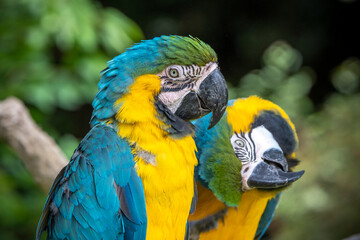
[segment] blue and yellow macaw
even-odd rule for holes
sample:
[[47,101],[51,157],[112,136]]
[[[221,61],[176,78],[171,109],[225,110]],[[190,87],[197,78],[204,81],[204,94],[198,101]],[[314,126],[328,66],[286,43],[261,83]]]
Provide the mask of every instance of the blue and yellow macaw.
[[215,239],[229,240],[238,239],[245,240],[261,238],[267,229],[274,215],[281,191],[302,176],[304,171],[292,172],[291,168],[298,164],[294,152],[298,141],[294,126],[284,111],[278,106],[271,102],[254,96],[243,99],[238,99],[230,101],[225,114],[216,126],[208,131],[207,126],[211,116],[206,116],[195,121],[196,134],[195,141],[198,149],[197,156],[199,163],[195,171],[195,175],[198,182],[198,200],[194,214],[190,215],[191,239],[204,239],[208,240]]
[[98,86],[99,90],[93,102],[93,112],[90,131],[81,142],[71,158],[70,162],[57,176],[49,193],[37,230],[36,239],[40,239],[42,232],[47,229],[49,239],[183,239],[187,233],[187,220],[190,210],[195,206],[194,187],[194,167],[197,163],[195,152],[196,146],[192,136],[194,129],[190,121],[210,112],[214,113],[208,127],[214,126],[224,113],[227,103],[227,89],[225,81],[219,69],[216,55],[212,48],[197,38],[174,36],[162,36],[136,44],[109,62],[107,68],[103,72]]

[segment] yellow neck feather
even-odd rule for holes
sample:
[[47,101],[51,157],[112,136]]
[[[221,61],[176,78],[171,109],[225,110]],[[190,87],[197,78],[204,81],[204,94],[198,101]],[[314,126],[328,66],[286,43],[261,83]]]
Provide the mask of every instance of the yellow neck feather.
[[[191,136],[186,136],[180,139],[173,139],[165,130],[166,124],[157,117],[157,113],[154,103],[154,97],[160,92],[160,80],[158,76],[154,75],[143,75],[135,79],[134,83],[126,94],[115,103],[119,106],[119,110],[116,116],[118,131],[118,135],[126,139],[135,146],[132,153],[135,155],[136,168],[137,172],[142,179],[145,195],[147,215],[148,216],[147,239],[184,239],[187,219],[194,191],[193,186],[193,178],[194,166],[198,163],[195,156],[196,146]],[[143,152],[150,153],[145,156],[153,156],[154,162],[144,158],[144,154],[139,153]]]
[[[200,240],[210,240],[214,239],[233,240],[233,239],[242,240],[254,239],[259,222],[269,200],[276,196],[276,193],[272,192],[267,192],[255,190],[245,192],[242,196],[238,208],[229,208],[223,220],[219,220],[217,228],[211,230],[200,234]],[[197,207],[195,213],[188,218],[191,220],[200,220],[225,208],[225,205],[215,197],[211,191],[198,184],[198,191],[199,195]]]

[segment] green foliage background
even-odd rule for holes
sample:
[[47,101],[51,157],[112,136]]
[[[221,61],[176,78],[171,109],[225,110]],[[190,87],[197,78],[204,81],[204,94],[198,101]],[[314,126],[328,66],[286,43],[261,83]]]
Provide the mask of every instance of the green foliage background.
[[[18,1],[2,0],[0,6],[0,101],[12,95],[21,99],[27,104],[32,116],[39,125],[54,138],[69,158],[78,144],[80,139],[72,135],[67,129],[88,128],[89,115],[87,116],[86,126],[76,125],[78,114],[73,113],[83,105],[90,104],[97,91],[97,84],[99,77],[99,72],[106,67],[106,62],[132,44],[144,38],[142,31],[134,22],[119,11],[113,8],[103,8],[100,4],[87,0],[66,1],[68,0],[22,0]],[[2,239],[33,239],[38,221],[41,214],[46,196],[33,181],[32,176],[27,172],[19,158],[8,146],[0,142],[0,235]],[[69,113],[65,116],[61,115],[65,112]]]
[[[360,70],[360,59],[351,56],[342,60],[335,69],[329,69],[326,81],[330,81],[335,89],[319,106],[308,96],[317,78],[317,74],[312,67],[304,65],[302,53],[285,41],[273,41],[257,60],[260,67],[240,76],[232,75],[228,78],[227,73],[222,71],[229,82],[230,98],[243,97],[255,94],[273,101],[282,107],[291,117],[297,127],[300,143],[297,157],[303,161],[298,168],[307,170],[304,177],[283,194],[275,219],[270,228],[273,239],[341,239],[360,231],[360,175],[358,174],[360,153],[358,146],[360,142],[360,97],[359,92]],[[0,101],[11,95],[17,96],[25,102],[36,122],[57,141],[69,158],[83,135],[89,129],[88,122],[91,112],[90,104],[97,91],[99,72],[106,66],[106,62],[132,44],[145,38],[139,26],[117,9],[104,7],[98,2],[87,0],[68,1],[64,0],[21,0],[17,1],[1,0],[0,8]],[[2,239],[32,239],[47,195],[35,184],[19,158],[8,146],[0,141],[0,235]],[[153,29],[168,29],[175,24],[172,20],[161,16],[147,28],[152,29],[158,34],[168,33]],[[245,39],[250,40],[244,44],[253,43],[253,37],[250,33]],[[246,55],[250,58],[257,54]]]

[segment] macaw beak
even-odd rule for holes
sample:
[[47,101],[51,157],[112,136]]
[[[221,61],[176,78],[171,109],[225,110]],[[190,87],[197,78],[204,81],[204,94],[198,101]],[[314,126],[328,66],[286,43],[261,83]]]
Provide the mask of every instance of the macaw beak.
[[288,166],[287,161],[283,154],[281,150],[275,149],[271,149],[264,152],[261,160],[254,166],[250,175],[245,182],[246,188],[253,189],[251,188],[266,189],[273,189],[285,187],[289,185],[297,180],[304,174],[304,170],[297,172],[288,172]]
[[199,118],[211,112],[212,112],[212,117],[208,129],[212,128],[221,118],[226,110],[228,99],[228,91],[226,83],[224,78],[222,74],[218,68],[217,68],[209,74],[203,81],[200,85],[197,91],[192,91],[187,94],[183,99],[180,105],[174,114],[185,120],[191,120]]

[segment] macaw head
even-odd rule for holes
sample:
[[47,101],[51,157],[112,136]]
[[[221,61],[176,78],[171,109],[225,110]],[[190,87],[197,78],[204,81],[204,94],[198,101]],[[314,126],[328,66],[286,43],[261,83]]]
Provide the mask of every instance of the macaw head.
[[299,162],[295,158],[294,152],[297,145],[297,137],[293,123],[281,108],[273,103],[255,96],[230,101],[225,114],[217,125],[212,129],[206,130],[205,126],[209,120],[208,115],[195,122],[196,132],[195,140],[198,150],[197,156],[199,164],[196,168],[197,180],[212,191],[216,197],[230,206],[238,206],[242,193],[254,189],[261,191],[280,191],[301,177],[305,171],[292,172],[292,168]]
[[98,85],[99,91],[93,102],[93,106],[94,110],[91,122],[94,125],[112,119],[118,111],[122,103],[115,102],[130,91],[137,91],[131,88],[138,79],[146,79],[141,90],[141,94],[147,94],[148,91],[154,96],[154,100],[157,110],[167,117],[171,123],[175,118],[185,121],[193,120],[212,112],[212,118],[208,127],[214,126],[219,120],[223,114],[226,108],[228,96],[226,84],[224,78],[219,69],[216,54],[212,48],[197,38],[192,37],[170,36],[162,36],[149,40],[145,40],[133,46],[120,55],[108,62],[108,66],[102,73],[101,79]]

